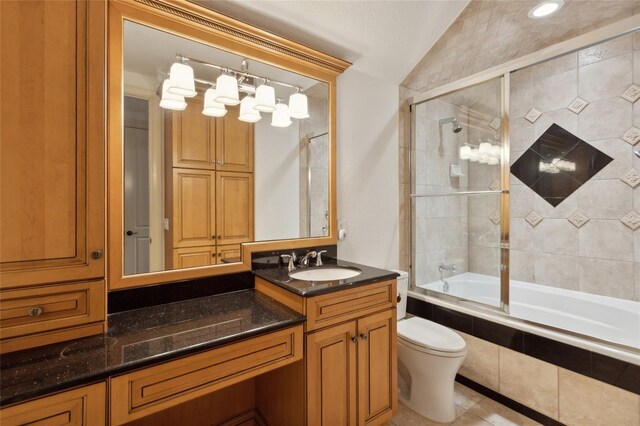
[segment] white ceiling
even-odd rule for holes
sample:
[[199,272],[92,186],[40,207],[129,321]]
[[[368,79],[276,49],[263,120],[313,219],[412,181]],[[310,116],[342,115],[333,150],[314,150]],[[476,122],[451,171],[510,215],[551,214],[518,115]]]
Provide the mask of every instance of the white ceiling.
[[362,0],[298,0],[294,1],[252,0],[191,0],[204,6],[281,36],[301,43],[353,63],[353,67],[364,74],[399,84],[467,5],[468,0],[388,0],[384,1]]

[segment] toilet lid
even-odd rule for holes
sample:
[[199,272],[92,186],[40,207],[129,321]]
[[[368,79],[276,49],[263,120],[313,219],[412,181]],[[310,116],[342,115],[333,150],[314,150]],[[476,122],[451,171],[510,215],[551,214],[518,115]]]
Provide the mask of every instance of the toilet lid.
[[397,327],[398,337],[415,345],[441,352],[459,352],[465,349],[465,341],[455,332],[439,324],[417,317],[413,317],[398,322]]

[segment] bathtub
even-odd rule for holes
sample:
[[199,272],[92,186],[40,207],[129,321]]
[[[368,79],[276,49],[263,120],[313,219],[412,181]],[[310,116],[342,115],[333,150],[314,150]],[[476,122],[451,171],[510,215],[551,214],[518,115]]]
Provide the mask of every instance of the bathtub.
[[[467,272],[446,279],[449,291],[443,291],[444,283],[440,281],[419,285],[417,290],[410,292],[412,296],[426,301],[517,328],[640,365],[640,302],[629,301],[513,280],[510,285],[509,315],[484,309],[473,302],[499,307],[500,303],[500,278]],[[463,300],[438,296],[442,294],[452,296]],[[438,293],[420,291],[419,289],[434,291]]]

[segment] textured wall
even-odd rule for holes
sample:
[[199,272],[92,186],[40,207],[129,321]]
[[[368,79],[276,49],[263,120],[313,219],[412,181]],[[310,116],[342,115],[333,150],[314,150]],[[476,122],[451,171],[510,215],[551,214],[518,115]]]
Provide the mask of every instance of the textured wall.
[[407,76],[401,85],[420,92],[438,87],[549,46],[572,38],[640,12],[640,3],[636,1],[601,1],[565,0],[565,5],[559,12],[547,18],[536,20],[528,18],[527,13],[539,0],[507,1],[483,0],[472,0],[467,7]]
[[[640,300],[640,159],[633,155],[634,144],[640,143],[640,134],[635,138],[630,137],[629,130],[640,129],[640,101],[625,98],[624,94],[633,84],[640,85],[640,32],[634,36],[628,35],[518,71],[512,75],[511,120],[510,133],[512,162],[518,159],[527,148],[554,122],[614,159],[555,208],[512,175],[511,192],[511,275],[514,279],[619,298]],[[579,113],[568,108],[577,97],[589,103]],[[528,115],[533,108],[542,114]]]

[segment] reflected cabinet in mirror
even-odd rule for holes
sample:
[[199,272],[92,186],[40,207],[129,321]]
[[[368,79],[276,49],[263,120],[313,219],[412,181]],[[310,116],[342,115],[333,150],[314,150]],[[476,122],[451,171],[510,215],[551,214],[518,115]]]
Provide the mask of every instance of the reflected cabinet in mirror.
[[110,268],[112,289],[250,269],[250,251],[335,243],[335,119],[335,77],[346,63],[252,28],[187,2],[115,2],[111,3],[109,51],[110,171]]

